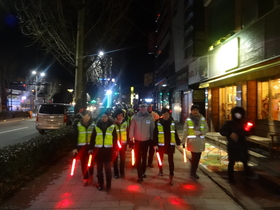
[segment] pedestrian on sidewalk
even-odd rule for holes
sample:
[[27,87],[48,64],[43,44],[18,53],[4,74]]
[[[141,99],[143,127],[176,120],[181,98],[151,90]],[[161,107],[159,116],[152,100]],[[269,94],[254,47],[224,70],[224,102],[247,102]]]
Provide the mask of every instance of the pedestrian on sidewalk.
[[[172,185],[174,173],[174,158],[173,158],[175,150],[175,143],[178,147],[181,143],[181,141],[178,135],[176,127],[174,122],[171,116],[171,110],[167,109],[168,108],[163,108],[161,112],[162,118],[159,118],[155,123],[154,136],[153,140],[154,144],[154,149],[159,152],[159,155],[162,162],[163,162],[163,158],[164,154],[168,154],[169,172],[169,184]],[[162,165],[158,164],[159,170],[159,175],[163,177],[163,170]]]
[[73,151],[73,155],[78,157],[76,159],[80,159],[82,172],[84,181],[84,186],[88,186],[92,182],[93,172],[93,165],[92,163],[90,167],[87,166],[88,162],[89,155],[88,154],[90,141],[91,139],[92,132],[94,128],[95,123],[93,121],[90,111],[84,110],[84,111],[80,113],[81,117],[80,121],[73,125],[74,127],[74,139],[76,139],[76,147]]
[[[129,141],[129,130],[128,121],[124,119],[125,112],[121,109],[117,109],[114,113],[115,119],[115,124],[118,140],[121,146],[121,148],[120,149],[118,145],[118,153],[113,162],[114,172],[114,178],[118,179],[119,177],[124,178],[125,174],[124,170],[125,166],[126,154],[127,144]],[[118,160],[120,160],[120,163],[118,163]]]
[[[153,161],[155,152],[154,148],[154,144],[152,140],[150,140],[150,143],[148,147],[148,162],[147,167],[153,168]],[[151,115],[154,121],[154,122],[159,119],[159,114],[156,112],[152,110],[152,106],[149,106],[148,109],[149,114]]]
[[113,159],[117,152],[117,136],[115,126],[113,121],[109,120],[109,116],[107,112],[103,112],[94,129],[93,130],[90,145],[90,149],[89,153],[93,153],[93,155],[97,164],[97,172],[98,186],[98,190],[103,190],[104,186],[103,166],[105,168],[106,180],[106,186],[107,190],[111,190],[112,170],[112,163]]
[[145,171],[146,173],[147,155],[147,151],[151,140],[153,140],[154,125],[154,121],[152,117],[147,111],[147,104],[141,104],[140,107],[140,111],[134,115],[134,116],[131,121],[129,133],[129,139],[135,143],[135,154],[137,171],[138,177],[137,182],[141,182],[144,180],[142,179],[146,177]]
[[223,126],[222,126],[220,130],[220,134],[227,137],[228,145],[227,143],[228,161],[229,159],[228,168],[228,178],[230,183],[235,183],[234,176],[234,167],[235,161],[241,161],[243,164],[245,175],[249,175],[248,158],[248,147],[246,137],[250,134],[245,129],[244,124],[245,126],[245,111],[243,107],[235,107],[231,109],[232,120],[228,121],[227,120]]
[[197,105],[192,105],[190,114],[187,118],[184,125],[182,141],[183,147],[186,145],[187,146],[187,150],[191,152],[191,168],[190,177],[193,179],[199,179],[199,177],[196,172],[198,167],[199,162],[201,157],[201,153],[205,150],[205,135],[208,131],[208,126],[206,122],[205,117],[201,114],[199,112],[199,106]]

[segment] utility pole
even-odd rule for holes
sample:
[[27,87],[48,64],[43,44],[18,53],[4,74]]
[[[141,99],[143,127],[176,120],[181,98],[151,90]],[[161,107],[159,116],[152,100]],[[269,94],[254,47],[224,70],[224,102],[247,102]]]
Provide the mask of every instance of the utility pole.
[[82,2],[79,9],[78,18],[77,41],[76,52],[76,59],[75,80],[75,88],[74,93],[75,101],[77,106],[83,106],[78,108],[86,107],[86,75],[84,71],[84,25],[85,19],[84,21],[85,15],[85,10],[84,5]]

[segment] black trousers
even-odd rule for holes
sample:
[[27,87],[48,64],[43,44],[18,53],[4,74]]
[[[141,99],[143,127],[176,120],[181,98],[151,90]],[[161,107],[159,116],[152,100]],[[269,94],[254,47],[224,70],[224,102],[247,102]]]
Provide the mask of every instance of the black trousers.
[[149,150],[148,153],[148,165],[152,165],[155,151],[153,147],[154,147],[152,140],[149,140],[149,144],[148,149]]
[[[120,176],[124,176],[124,172],[126,156],[126,144],[121,146],[123,147],[120,149],[119,150],[118,154],[114,160],[113,162],[114,174],[116,176],[118,176],[120,173]],[[119,165],[118,163],[119,161]]]
[[90,167],[88,167],[88,160],[89,156],[88,151],[88,145],[83,145],[85,146],[79,146],[78,149],[78,157],[76,158],[80,159],[81,165],[81,170],[83,175],[83,179],[89,179],[93,174],[93,160]]
[[201,156],[201,152],[199,153],[195,152],[191,152],[192,156],[191,163],[191,175],[195,175],[197,170],[198,166]]
[[[228,178],[232,180],[234,177],[234,170],[235,160],[229,160],[228,167]],[[248,165],[247,160],[241,160],[241,161],[243,164],[245,175],[248,176],[249,174],[249,169]]]
[[108,188],[112,187],[111,186],[112,174],[111,166],[111,162],[106,161],[106,162],[98,160],[97,163],[97,176],[98,182],[100,186],[103,186],[104,182],[103,167],[104,165],[106,177],[106,183]]
[[[175,154],[171,153],[166,154],[168,155],[169,171],[169,175],[172,175],[173,177],[174,173],[174,155]],[[159,154],[162,164],[163,162],[164,152],[160,150],[159,151],[158,150]],[[158,164],[159,169],[162,170],[163,166],[163,165],[161,166]]]
[[138,178],[141,178],[144,173],[145,175],[146,170],[147,154],[148,147],[150,143],[150,141],[141,141],[135,140],[135,162],[136,160],[135,164],[137,168]]

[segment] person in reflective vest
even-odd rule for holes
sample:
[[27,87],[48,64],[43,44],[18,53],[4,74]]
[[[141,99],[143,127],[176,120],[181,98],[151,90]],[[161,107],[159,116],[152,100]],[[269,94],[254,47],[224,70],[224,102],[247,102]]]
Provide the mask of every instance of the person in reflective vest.
[[115,126],[113,121],[109,120],[109,116],[106,112],[102,113],[100,118],[97,122],[95,127],[92,133],[90,145],[90,149],[89,153],[93,153],[93,155],[97,164],[97,172],[98,186],[98,190],[103,190],[104,183],[103,170],[103,166],[105,167],[106,181],[106,187],[109,191],[111,188],[112,170],[111,172],[112,163],[113,159],[116,154],[117,150],[117,136]]
[[[158,150],[161,161],[163,161],[163,158],[164,154],[168,154],[169,172],[169,184],[172,185],[174,173],[174,160],[173,156],[175,151],[175,143],[178,147],[181,143],[181,141],[178,135],[176,127],[171,115],[171,110],[167,109],[168,108],[163,108],[161,112],[162,118],[160,118],[155,122],[154,137],[154,150]],[[163,177],[163,171],[162,167],[158,163],[159,171],[159,175]]]
[[[121,109],[117,109],[114,113],[115,121],[115,125],[117,133],[119,144],[120,142],[121,149],[118,145],[118,154],[114,160],[113,162],[114,174],[114,178],[119,178],[119,175],[122,179],[125,176],[124,171],[126,156],[126,150],[129,137],[128,134],[128,130],[129,128],[128,123],[129,122],[124,119],[125,112]],[[120,160],[120,164],[118,164],[118,159]]]
[[77,147],[73,150],[73,155],[76,156],[77,154],[77,159],[80,159],[82,172],[84,181],[84,186],[86,186],[92,182],[93,170],[93,164],[88,168],[87,163],[88,165],[88,160],[89,156],[88,154],[89,146],[91,138],[91,135],[94,128],[94,123],[91,114],[91,112],[84,110],[81,114],[81,118],[79,122],[77,122],[74,126],[74,139],[76,139],[76,143]]
[[199,177],[196,172],[197,172],[198,165],[200,160],[201,154],[205,149],[205,136],[204,136],[208,131],[208,126],[206,122],[205,117],[199,113],[199,106],[197,105],[192,105],[191,110],[190,116],[188,117],[187,118],[185,122],[183,131],[182,144],[187,146],[187,150],[191,152],[192,155],[191,160],[191,166],[190,177],[193,179],[199,179]]

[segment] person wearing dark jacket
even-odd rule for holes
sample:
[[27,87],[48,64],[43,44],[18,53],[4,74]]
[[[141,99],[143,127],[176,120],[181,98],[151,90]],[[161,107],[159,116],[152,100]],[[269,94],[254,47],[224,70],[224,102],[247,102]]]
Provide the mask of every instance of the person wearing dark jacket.
[[103,190],[104,183],[103,172],[103,166],[105,167],[106,181],[106,187],[109,191],[111,188],[112,172],[111,167],[113,159],[116,154],[117,148],[117,136],[115,126],[113,121],[109,120],[109,115],[106,113],[102,113],[100,120],[96,124],[95,128],[94,128],[92,133],[90,145],[90,149],[89,153],[93,153],[93,156],[97,164],[97,176],[99,187],[98,185],[98,190]]
[[249,135],[248,131],[245,131],[244,127],[245,123],[245,110],[241,107],[235,107],[231,109],[232,120],[228,121],[227,120],[220,130],[220,134],[223,136],[226,136],[228,141],[227,148],[229,162],[228,165],[228,174],[229,182],[231,183],[235,183],[234,176],[234,167],[235,161],[241,161],[243,164],[245,174],[248,175],[249,171],[249,168],[247,163],[248,161],[248,149],[246,137],[247,136]]
[[[178,135],[177,130],[175,126],[175,122],[172,119],[170,110],[166,108],[164,108],[161,113],[163,118],[159,118],[155,123],[154,136],[154,148],[156,151],[158,150],[161,161],[163,161],[163,158],[164,154],[168,154],[169,172],[169,184],[172,185],[173,178],[174,174],[174,161],[173,157],[175,150],[175,143],[178,147],[181,143],[181,141]],[[159,171],[159,175],[163,177],[163,171],[162,167],[158,163]]]
[[93,120],[89,111],[84,110],[81,114],[81,119],[74,126],[74,138],[76,141],[76,147],[73,151],[73,155],[76,156],[77,154],[77,159],[80,159],[82,172],[84,180],[84,186],[87,186],[91,181],[92,183],[93,169],[93,164],[88,168],[87,163],[88,165],[88,160],[89,156],[88,154],[89,146],[91,138],[91,135],[94,128],[94,124]]
[[[124,172],[126,156],[126,150],[127,144],[129,141],[129,137],[128,133],[129,127],[128,121],[124,119],[125,112],[121,109],[117,109],[114,113],[115,121],[115,125],[119,142],[121,146],[121,148],[120,149],[118,145],[118,154],[114,160],[113,162],[114,172],[114,176],[116,179],[119,178],[119,175],[122,179],[125,175]],[[120,160],[120,164],[118,164],[118,159]]]

